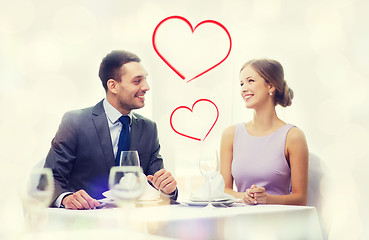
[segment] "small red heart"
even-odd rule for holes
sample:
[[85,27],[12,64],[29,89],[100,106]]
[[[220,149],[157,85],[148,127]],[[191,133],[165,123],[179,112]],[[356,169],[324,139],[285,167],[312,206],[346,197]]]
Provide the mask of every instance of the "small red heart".
[[[200,141],[204,141],[212,130],[217,121],[219,116],[219,112],[218,108],[215,103],[208,99],[198,99],[192,106],[192,108],[190,108],[186,106],[180,106],[175,109],[171,114],[170,119],[170,125],[173,130],[173,131],[182,136],[195,140]],[[205,136],[202,140],[199,138],[194,137],[177,131],[174,127],[173,124],[172,119],[175,112],[180,109],[185,109],[190,111],[193,112],[194,106],[201,101],[205,101],[210,103],[215,107],[217,114],[215,121],[212,124],[209,130]]]
[[207,23],[214,24],[222,28],[226,33],[228,37],[229,41],[229,48],[227,53],[225,57],[217,63],[194,77],[187,81],[187,83],[201,76],[219,65],[227,59],[230,53],[232,46],[232,42],[231,37],[228,31],[225,26],[218,22],[213,20],[207,20],[203,21],[198,24],[197,24],[194,29],[191,24],[186,18],[179,16],[171,16],[162,20],[156,27],[153,33],[152,39],[152,43],[155,51],[162,60],[180,77],[184,80],[185,76],[178,70],[161,54],[157,48],[155,39],[157,31],[162,24],[167,21],[173,19],[178,19],[184,21],[190,28],[193,34],[197,27],[198,27],[203,24]]

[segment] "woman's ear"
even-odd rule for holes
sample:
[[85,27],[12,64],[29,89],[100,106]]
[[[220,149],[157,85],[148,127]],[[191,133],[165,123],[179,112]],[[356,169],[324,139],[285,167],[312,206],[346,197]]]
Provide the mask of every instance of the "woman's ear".
[[113,79],[109,79],[107,82],[107,87],[109,91],[115,94],[117,93],[117,86],[118,86],[116,81]]
[[272,92],[274,95],[275,91],[275,87],[273,85],[269,84],[269,92]]

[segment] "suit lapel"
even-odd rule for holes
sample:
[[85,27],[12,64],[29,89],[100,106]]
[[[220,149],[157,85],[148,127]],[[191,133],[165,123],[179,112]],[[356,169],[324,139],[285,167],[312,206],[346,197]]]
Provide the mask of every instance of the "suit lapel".
[[105,112],[103,106],[103,101],[101,101],[93,108],[92,115],[92,119],[94,123],[99,140],[104,156],[105,159],[110,167],[114,165],[114,156],[111,139],[109,128]]
[[130,137],[131,142],[130,146],[130,150],[137,150],[138,148],[139,141],[142,131],[142,124],[140,124],[140,119],[133,113],[131,129]]

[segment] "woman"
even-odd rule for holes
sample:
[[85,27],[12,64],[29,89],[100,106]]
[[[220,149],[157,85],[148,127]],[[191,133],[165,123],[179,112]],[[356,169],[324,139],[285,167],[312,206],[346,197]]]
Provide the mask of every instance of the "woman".
[[[293,96],[293,92],[287,85],[284,79],[283,67],[278,61],[266,59],[250,60],[242,66],[240,73],[241,95],[245,102],[247,108],[254,110],[253,118],[250,122],[236,124],[225,129],[222,136],[220,153],[221,163],[221,173],[225,181],[225,192],[243,200],[247,204],[273,204],[306,205],[307,201],[308,181],[308,149],[304,133],[292,124],[287,124],[277,117],[275,106],[278,104],[284,107],[290,106]],[[238,191],[233,191],[233,182],[234,180]]]

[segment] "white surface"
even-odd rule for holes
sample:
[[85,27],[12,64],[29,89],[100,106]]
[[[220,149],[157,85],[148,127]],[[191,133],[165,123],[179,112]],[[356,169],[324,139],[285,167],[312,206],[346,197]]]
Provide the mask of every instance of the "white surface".
[[126,239],[154,240],[168,240],[173,238],[169,238],[161,236],[157,236],[141,233],[124,230],[110,229],[90,229],[88,230],[66,231],[49,232],[45,231],[46,232],[31,233],[25,234],[18,239],[23,240],[40,240],[61,239],[70,240],[91,239],[122,239],[122,235]]
[[46,220],[37,228],[50,232],[106,229],[121,229],[129,231],[137,231],[144,234],[153,234],[178,239],[322,239],[318,218],[314,207],[287,206],[277,205],[265,205],[249,206],[242,204],[236,204],[236,207],[207,209],[200,207],[191,207],[184,205],[177,205],[150,207],[146,207],[131,209],[119,209],[115,208],[95,210],[85,210],[81,211],[61,209],[48,209],[44,212],[47,213]]

